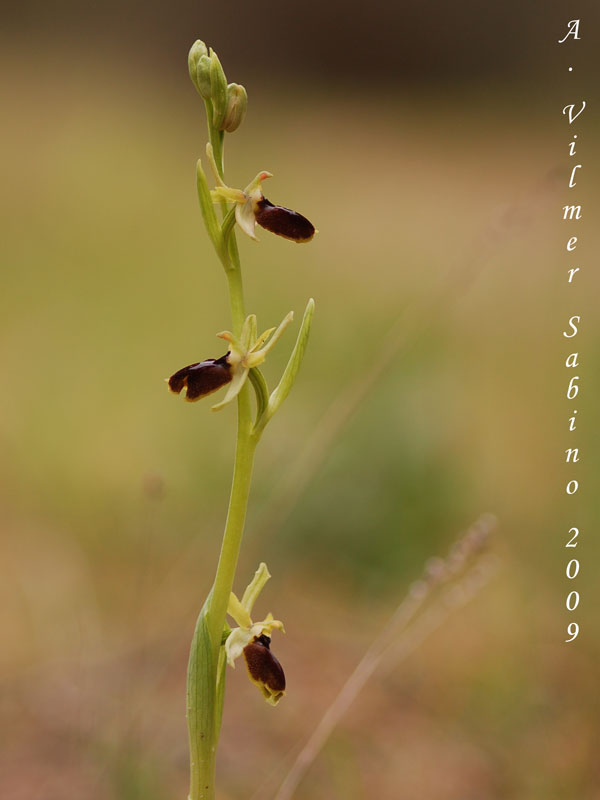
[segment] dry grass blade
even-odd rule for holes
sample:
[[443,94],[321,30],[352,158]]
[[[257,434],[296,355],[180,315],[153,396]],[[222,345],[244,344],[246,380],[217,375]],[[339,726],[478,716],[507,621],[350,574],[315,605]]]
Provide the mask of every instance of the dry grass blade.
[[[497,523],[492,515],[483,515],[453,547],[446,559],[434,559],[429,562],[421,579],[414,583],[383,630],[373,642],[332,703],[299,753],[276,794],[274,800],[291,800],[298,786],[339,722],[376,670],[385,662],[389,671],[416,649],[435,630],[441,626],[452,612],[462,607],[488,582],[496,568],[496,559],[485,552],[488,540]],[[264,796],[264,786],[259,793]]]

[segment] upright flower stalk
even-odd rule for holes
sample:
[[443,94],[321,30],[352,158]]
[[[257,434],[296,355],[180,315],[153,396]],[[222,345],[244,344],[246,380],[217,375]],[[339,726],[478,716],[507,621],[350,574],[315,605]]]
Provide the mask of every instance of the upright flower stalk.
[[[262,192],[262,183],[271,173],[260,171],[244,190],[229,187],[224,180],[224,146],[226,134],[235,132],[242,124],[248,104],[245,87],[228,81],[216,53],[198,39],[191,48],[188,58],[190,76],[205,105],[208,125],[206,158],[215,188],[211,189],[200,159],[197,164],[197,189],[205,227],[228,280],[232,329],[216,334],[226,342],[227,352],[216,358],[209,358],[179,369],[168,379],[169,389],[178,395],[185,390],[185,399],[193,402],[227,387],[224,397],[211,408],[217,412],[237,400],[237,437],[231,494],[218,564],[213,584],[197,620],[189,658],[187,688],[187,713],[190,747],[190,800],[214,800],[216,755],[223,709],[226,665],[243,656],[250,678],[271,705],[276,705],[285,694],[285,676],[281,666],[271,651],[271,634],[276,630],[283,632],[283,624],[270,614],[257,623],[251,617],[253,606],[270,575],[262,562],[240,600],[232,592],[242,540],[256,448],[265,428],[287,396],[295,380],[305,352],[315,303],[309,299],[290,359],[276,388],[270,392],[260,368],[294,317],[290,311],[279,325],[258,333],[256,315],[246,314],[239,252],[235,232],[236,225],[253,240],[257,224],[274,233],[298,243],[312,240],[316,229],[303,215],[267,201]],[[232,629],[227,625],[227,614],[239,626]]]

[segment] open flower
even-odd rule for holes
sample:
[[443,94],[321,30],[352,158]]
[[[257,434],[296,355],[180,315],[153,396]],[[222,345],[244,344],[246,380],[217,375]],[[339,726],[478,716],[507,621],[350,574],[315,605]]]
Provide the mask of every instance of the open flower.
[[227,341],[230,347],[226,355],[218,359],[210,359],[187,366],[179,370],[168,379],[169,390],[178,395],[185,388],[187,401],[195,401],[216,391],[226,384],[231,384],[223,400],[211,408],[218,411],[232,401],[240,392],[248,376],[250,369],[263,363],[269,351],[276,343],[285,329],[293,319],[293,312],[289,312],[279,326],[268,329],[258,336],[255,315],[249,315],[244,322],[239,340],[229,331],[220,332],[217,336]]
[[207,147],[207,154],[212,166],[218,186],[211,193],[214,202],[222,200],[235,203],[235,218],[241,229],[251,238],[256,240],[255,229],[257,223],[271,232],[297,243],[303,243],[311,241],[316,231],[314,225],[304,216],[290,209],[273,204],[263,196],[261,183],[273,174],[262,170],[243,191],[229,187],[221,179],[215,164],[212,148],[209,143]]
[[270,612],[263,621],[253,622],[251,615],[253,605],[265,584],[271,576],[265,563],[261,563],[253,579],[245,591],[241,602],[232,591],[227,612],[235,621],[239,627],[232,629],[225,642],[225,650],[228,664],[235,668],[235,660],[243,654],[250,679],[260,690],[267,701],[272,705],[276,705],[285,693],[285,677],[282,667],[270,650],[271,635],[274,628],[284,632],[283,623],[274,619]]
[[239,393],[248,377],[250,369],[263,363],[268,353],[278,340],[293,318],[293,312],[289,312],[277,328],[269,328],[257,337],[256,315],[249,315],[245,320],[239,341],[230,331],[220,332],[217,336],[227,341],[230,347],[227,359],[233,373],[233,378],[224,399],[219,403],[212,407],[212,410],[219,410],[232,401]]

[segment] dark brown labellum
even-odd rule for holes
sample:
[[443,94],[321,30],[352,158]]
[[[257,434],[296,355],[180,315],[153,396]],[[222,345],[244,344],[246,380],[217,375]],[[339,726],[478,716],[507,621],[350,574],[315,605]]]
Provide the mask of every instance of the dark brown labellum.
[[270,638],[264,634],[257,637],[245,647],[243,652],[250,678],[261,690],[266,698],[277,702],[285,692],[286,684],[284,672],[279,662],[270,651]]
[[229,353],[218,359],[211,359],[187,366],[174,373],[168,380],[169,389],[174,393],[178,394],[186,387],[185,400],[194,401],[214,392],[232,380],[231,367],[227,361]]
[[315,233],[315,228],[309,220],[300,214],[292,210],[271,204],[267,199],[263,198],[256,204],[255,213],[256,222],[264,228],[280,236],[298,243],[310,242]]

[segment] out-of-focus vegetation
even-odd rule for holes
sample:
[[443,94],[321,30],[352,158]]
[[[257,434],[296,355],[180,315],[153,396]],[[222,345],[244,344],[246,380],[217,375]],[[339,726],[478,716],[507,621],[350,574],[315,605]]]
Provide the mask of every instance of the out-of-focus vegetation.
[[[263,602],[287,623],[276,649],[288,675],[289,695],[274,713],[238,671],[230,672],[220,768],[224,799],[248,798],[313,725],[429,556],[441,552],[484,509],[497,513],[502,571],[491,586],[393,674],[369,686],[303,784],[297,798],[564,798],[598,798],[599,775],[591,744],[599,735],[596,683],[598,648],[594,488],[600,468],[592,427],[598,394],[597,235],[587,212],[579,226],[580,285],[567,287],[564,245],[568,134],[553,103],[535,103],[509,88],[485,93],[368,95],[272,94],[264,83],[248,87],[251,105],[243,130],[228,139],[230,183],[243,186],[262,167],[274,173],[267,196],[310,216],[321,230],[313,245],[299,248],[262,232],[259,244],[241,240],[249,306],[266,328],[314,296],[318,305],[309,350],[294,393],[268,431],[260,450],[240,573],[240,588],[263,558],[274,576]],[[94,83],[67,59],[40,77],[39,62],[11,55],[2,66],[15,79],[4,107],[3,277],[0,354],[4,387],[0,401],[3,647],[2,796],[14,799],[156,800],[184,796],[187,782],[187,738],[184,715],[185,667],[194,621],[212,577],[229,485],[235,420],[231,409],[212,415],[208,403],[186,404],[170,395],[161,380],[186,363],[223,354],[215,333],[229,325],[223,276],[204,234],[195,197],[194,164],[205,142],[203,110],[182,66],[180,81],[140,80],[134,64],[102,63],[102,80]],[[568,438],[565,357],[575,348],[560,336],[570,315],[581,314],[582,391],[579,400],[582,494],[567,505],[563,486],[574,471],[563,464]],[[572,523],[581,526],[581,608],[566,615],[566,531]],[[597,119],[588,117],[581,135],[580,201],[595,208],[590,176],[597,173]],[[266,377],[277,378],[294,333],[270,356]],[[580,621],[582,634],[574,645],[563,644],[569,619]]]

